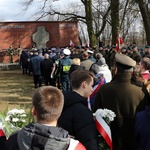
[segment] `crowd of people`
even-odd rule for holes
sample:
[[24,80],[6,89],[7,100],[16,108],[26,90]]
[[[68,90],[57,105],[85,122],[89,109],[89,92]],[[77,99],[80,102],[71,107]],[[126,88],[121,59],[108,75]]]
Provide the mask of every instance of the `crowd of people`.
[[[110,126],[112,137],[113,150],[148,150],[150,147],[150,128],[149,130],[150,120],[149,116],[150,108],[150,46],[145,46],[145,49],[138,48],[135,44],[127,47],[123,47],[117,52],[115,46],[106,46],[98,48],[82,47],[68,47],[62,48],[54,47],[41,49],[39,50],[34,47],[30,50],[23,49],[20,55],[20,63],[22,67],[22,74],[33,75],[34,86],[35,90],[32,98],[33,110],[33,115],[35,119],[35,123],[31,123],[16,133],[9,137],[6,143],[6,150],[39,149],[45,149],[72,150],[76,148],[82,150],[82,149],[93,150],[100,150],[98,137],[98,133],[93,115],[97,109],[106,108],[115,112],[116,116]],[[77,140],[74,148],[69,148],[73,145],[72,140]]]

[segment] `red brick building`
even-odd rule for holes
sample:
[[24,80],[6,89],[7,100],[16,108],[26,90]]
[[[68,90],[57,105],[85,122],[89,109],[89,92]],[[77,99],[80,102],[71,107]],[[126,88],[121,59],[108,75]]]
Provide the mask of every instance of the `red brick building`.
[[70,40],[72,40],[74,44],[75,45],[79,45],[78,34],[78,26],[76,21],[55,22],[45,21],[30,21],[26,22],[0,22],[0,50],[2,49],[6,49],[11,45],[15,48],[19,47],[18,46],[18,45],[22,45],[23,48],[29,48],[34,44],[38,45],[37,48],[42,48],[43,46],[46,47],[56,46],[63,47],[69,45]]

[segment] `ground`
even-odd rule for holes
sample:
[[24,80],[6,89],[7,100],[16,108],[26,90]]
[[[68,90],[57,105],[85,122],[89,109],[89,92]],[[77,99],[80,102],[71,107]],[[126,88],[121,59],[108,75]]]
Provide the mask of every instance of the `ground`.
[[31,100],[32,94],[34,90],[33,79],[33,77],[28,75],[24,75],[23,76],[21,68],[17,70],[12,70],[4,71],[0,71],[0,111],[5,111],[8,107],[9,109],[13,108],[24,107],[29,108],[30,105],[31,107]]

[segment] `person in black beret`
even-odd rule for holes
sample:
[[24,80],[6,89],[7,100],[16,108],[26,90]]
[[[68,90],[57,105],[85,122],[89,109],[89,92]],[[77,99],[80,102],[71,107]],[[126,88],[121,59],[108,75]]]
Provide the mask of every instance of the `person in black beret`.
[[145,52],[144,58],[145,57],[146,57],[150,58],[150,46],[145,46],[144,52]]

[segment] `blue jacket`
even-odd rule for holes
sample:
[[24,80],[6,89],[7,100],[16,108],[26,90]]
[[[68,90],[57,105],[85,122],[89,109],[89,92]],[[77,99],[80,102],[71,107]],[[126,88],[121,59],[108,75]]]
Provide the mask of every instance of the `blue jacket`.
[[136,118],[135,122],[136,120],[135,127],[135,133],[138,145],[138,150],[149,150],[150,148],[150,106],[146,106],[144,111],[139,112],[136,114]]
[[32,70],[33,75],[41,75],[41,71],[40,66],[42,60],[44,60],[40,57],[36,55],[37,56],[32,57],[30,60],[31,72]]

